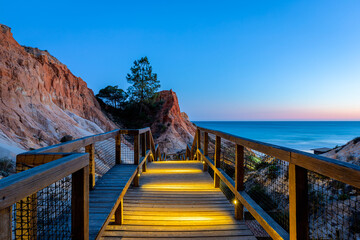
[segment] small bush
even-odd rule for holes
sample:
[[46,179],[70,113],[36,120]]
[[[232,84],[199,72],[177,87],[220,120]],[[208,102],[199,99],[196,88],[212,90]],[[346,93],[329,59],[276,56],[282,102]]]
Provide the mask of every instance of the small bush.
[[271,164],[268,168],[267,177],[270,179],[274,179],[276,178],[278,174],[279,168],[276,164]]
[[263,210],[268,211],[277,208],[277,205],[266,192],[263,186],[259,184],[254,184],[250,189],[248,192],[249,195]]
[[6,157],[2,157],[4,158],[0,158],[0,175],[4,176],[2,177],[6,177],[10,174],[8,173],[14,173],[15,171],[14,165],[11,159],[10,159]]
[[356,144],[359,142],[360,142],[360,137],[355,137],[357,138],[353,139],[353,143]]
[[350,198],[349,195],[348,195],[344,193],[339,195],[338,194],[338,199],[341,200],[346,200]]

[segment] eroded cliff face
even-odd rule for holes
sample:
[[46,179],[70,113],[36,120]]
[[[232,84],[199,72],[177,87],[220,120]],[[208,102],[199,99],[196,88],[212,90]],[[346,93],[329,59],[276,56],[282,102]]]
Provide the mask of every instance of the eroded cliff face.
[[346,144],[342,146],[338,147],[335,148],[321,155],[331,158],[338,159],[338,160],[358,165],[360,165],[360,137],[359,137],[350,141]]
[[159,92],[158,100],[163,102],[162,108],[157,115],[156,120],[151,127],[154,132],[159,133],[155,141],[161,147],[162,151],[168,153],[166,154],[176,153],[185,149],[186,149],[186,144],[192,143],[194,135],[195,135],[196,127],[189,119],[186,113],[180,111],[178,99],[176,93],[171,90],[168,90]]
[[38,49],[29,47],[23,47],[16,42],[9,27],[0,24],[0,143],[0,149],[2,143],[25,149],[36,148],[57,143],[64,135],[69,134],[76,138],[115,129],[116,125],[104,115],[92,91],[82,79],[73,75],[67,67],[46,51],[42,51]]

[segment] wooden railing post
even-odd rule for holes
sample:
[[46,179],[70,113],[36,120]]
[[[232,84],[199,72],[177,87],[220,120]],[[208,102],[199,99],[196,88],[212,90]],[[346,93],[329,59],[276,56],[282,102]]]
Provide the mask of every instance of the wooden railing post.
[[123,223],[123,199],[121,199],[121,200],[118,207],[117,208],[114,215],[115,215],[115,224],[120,225],[124,224]]
[[72,211],[72,225],[71,223],[72,231],[72,238],[74,239],[85,240],[89,239],[89,165],[83,168],[72,174],[72,197],[71,201]]
[[290,240],[302,239],[306,240],[309,239],[309,233],[308,210],[308,189],[307,170],[304,168],[294,165],[296,164],[289,163],[289,226],[289,230]]
[[0,239],[7,240],[11,240],[12,238],[12,213],[11,206],[4,209],[0,210]]
[[90,145],[85,146],[85,152],[89,154],[89,187],[91,191],[95,185],[95,148],[94,144],[90,144]]
[[[201,149],[201,133],[199,128],[197,128],[197,136],[196,140],[197,144],[197,150],[200,149]],[[196,151],[197,159],[199,161],[201,161],[200,155],[198,151]]]
[[[216,136],[215,147],[215,166],[216,168],[220,168],[220,160],[221,142],[221,138],[220,136]],[[220,178],[214,171],[214,186],[215,188],[219,188],[220,184]]]
[[119,130],[119,133],[116,135],[115,140],[115,163],[117,164],[121,164],[121,134]]
[[[139,161],[140,145],[140,138],[139,133],[138,133],[134,135],[134,165],[139,165]],[[138,187],[139,185],[139,169],[138,169],[135,177],[134,178],[133,182],[135,187]]]
[[[207,156],[208,156],[208,146],[209,142],[208,133],[206,132],[204,132],[204,155]],[[203,161],[203,170],[204,172],[208,171],[208,166],[206,162],[207,161]]]
[[146,132],[146,150],[151,150],[151,153],[153,154],[150,155],[148,160],[146,161],[151,161],[153,160],[152,157],[154,153],[153,153],[151,144],[150,131]]
[[[141,156],[144,157],[145,157],[147,148],[146,133],[142,133],[144,134],[141,134]],[[145,161],[142,166],[142,172],[146,172],[146,161]]]
[[[236,144],[235,155],[235,190],[238,191],[243,191],[244,189],[244,147],[240,145]],[[239,199],[235,199],[235,218],[239,220],[243,220],[243,206]]]

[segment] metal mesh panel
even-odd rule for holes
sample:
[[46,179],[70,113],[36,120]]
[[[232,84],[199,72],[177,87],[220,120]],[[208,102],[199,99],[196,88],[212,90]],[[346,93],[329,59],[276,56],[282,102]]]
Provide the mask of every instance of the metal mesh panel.
[[121,144],[121,163],[124,164],[134,164],[134,136],[132,135],[122,135]]
[[[68,176],[35,193],[29,196],[13,205],[13,238],[18,239],[71,239],[71,191],[72,187],[71,176]],[[17,165],[17,171],[19,172],[31,168],[31,166],[21,165]]]
[[245,190],[254,201],[288,232],[289,230],[289,199],[288,176],[288,163],[270,156],[254,151],[246,151],[245,162]]
[[224,139],[223,138],[221,142],[220,157],[220,168],[230,177],[234,180],[235,180],[235,148],[236,144],[234,144],[234,143]]
[[311,239],[360,239],[360,189],[351,186],[316,173],[308,171],[308,185],[309,213],[309,233]]
[[103,141],[97,142],[95,144],[95,168],[96,180],[101,177],[115,165],[115,140],[114,138],[110,138]]
[[208,137],[209,141],[208,148],[208,157],[213,160],[214,160],[215,152],[215,140],[216,136],[214,134],[210,134],[209,132]]

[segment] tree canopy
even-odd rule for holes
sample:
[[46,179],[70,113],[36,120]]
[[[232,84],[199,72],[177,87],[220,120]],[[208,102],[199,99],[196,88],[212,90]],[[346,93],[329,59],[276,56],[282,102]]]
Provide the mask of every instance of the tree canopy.
[[116,108],[121,108],[123,104],[126,100],[128,96],[127,95],[122,89],[119,89],[117,85],[115,86],[108,86],[100,90],[98,94],[95,96],[101,99],[107,104],[112,106]]
[[131,73],[128,73],[126,77],[127,81],[132,85],[128,89],[128,93],[131,100],[137,102],[143,102],[150,99],[154,97],[155,94],[160,87],[160,83],[157,79],[157,74],[152,72],[152,67],[146,55],[139,60],[134,61],[134,65],[130,68]]

